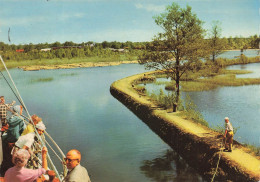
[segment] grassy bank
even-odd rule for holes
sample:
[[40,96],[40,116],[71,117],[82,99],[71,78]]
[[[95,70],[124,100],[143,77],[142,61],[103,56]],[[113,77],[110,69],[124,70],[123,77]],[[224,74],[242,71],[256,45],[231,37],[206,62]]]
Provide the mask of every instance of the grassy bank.
[[[22,60],[16,61],[18,60],[12,60],[6,61],[4,60],[8,68],[22,67],[25,66],[46,66],[70,64],[85,63],[91,63],[110,62],[115,62],[128,61],[137,60],[137,56],[127,55],[117,55],[115,56],[107,56],[109,57],[102,56],[98,56],[79,58],[70,58],[72,59],[65,58],[61,59],[57,58],[53,59],[42,59],[26,60]],[[0,68],[4,67],[1,64]]]

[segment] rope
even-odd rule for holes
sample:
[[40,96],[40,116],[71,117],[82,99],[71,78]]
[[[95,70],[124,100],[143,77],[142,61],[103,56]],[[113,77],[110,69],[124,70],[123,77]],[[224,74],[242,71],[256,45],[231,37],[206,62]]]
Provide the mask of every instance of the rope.
[[45,140],[45,142],[53,152],[60,161],[63,162],[63,161],[58,155],[48,142]]
[[6,82],[11,89],[18,101],[21,103],[20,99],[19,99],[13,89],[4,75],[0,69],[0,71],[1,73]]
[[[29,118],[31,118],[31,117],[27,109],[19,92],[9,72],[3,60],[1,54],[0,57],[2,64],[3,64],[6,71],[7,72],[10,79],[20,99],[18,99],[23,106],[25,110],[26,111]],[[52,168],[55,172],[60,181],[61,181],[61,177],[60,177],[58,172],[50,157],[48,153],[47,152],[47,157],[49,160]],[[44,142],[43,141],[37,131],[36,133],[35,131],[37,137],[41,142],[42,146],[44,146]],[[34,128],[34,129],[36,132],[36,128],[33,122],[32,123],[32,124]]]
[[[223,149],[221,149],[219,154],[219,158],[217,164],[216,169],[211,180],[211,182],[213,182],[218,169],[221,156],[223,152]],[[223,148],[222,144],[224,143],[222,142],[221,143],[221,148]],[[226,143],[226,139],[225,142]],[[224,144],[224,145],[225,145],[225,144]]]
[[2,62],[2,64],[3,64],[6,71],[15,89],[15,90],[17,93],[20,99],[18,99],[23,106],[26,111],[28,116],[30,117],[28,118],[31,118],[26,106],[25,105],[21,96],[19,93],[19,92],[10,74],[1,56],[0,57],[0,58]]

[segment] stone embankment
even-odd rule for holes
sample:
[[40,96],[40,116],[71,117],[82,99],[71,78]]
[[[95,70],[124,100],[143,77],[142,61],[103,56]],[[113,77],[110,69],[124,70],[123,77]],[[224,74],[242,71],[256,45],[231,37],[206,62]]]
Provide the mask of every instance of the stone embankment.
[[116,62],[90,62],[76,63],[70,64],[52,65],[40,65],[24,66],[18,67],[26,71],[36,71],[41,70],[58,69],[64,69],[77,68],[94,67],[114,66],[122,64],[127,64],[138,63],[138,61],[120,61]]
[[[119,80],[113,83],[110,88],[110,93],[133,112],[170,146],[182,156],[187,162],[191,166],[197,170],[206,180],[210,180],[215,172],[218,161],[220,162],[216,174],[215,181],[237,181],[241,182],[250,181],[260,181],[260,161],[259,157],[253,154],[246,148],[236,142],[232,152],[222,152],[221,146],[222,146],[223,137],[221,134],[201,125],[185,119],[179,116],[179,113],[168,112],[157,105],[144,94],[140,94],[135,90],[134,81],[143,77],[145,74],[139,74]],[[144,73],[147,75],[150,73]]]

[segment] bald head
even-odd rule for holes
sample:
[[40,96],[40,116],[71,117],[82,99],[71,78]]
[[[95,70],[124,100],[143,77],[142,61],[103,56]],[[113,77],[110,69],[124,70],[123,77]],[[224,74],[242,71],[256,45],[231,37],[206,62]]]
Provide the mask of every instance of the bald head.
[[73,157],[73,159],[79,159],[80,162],[81,158],[81,154],[78,150],[74,149],[73,149],[69,151],[66,156],[67,156]]
[[75,167],[80,163],[81,159],[81,154],[78,150],[74,149],[73,149],[69,151],[66,156],[65,161],[66,159],[66,164],[68,169],[73,169]]

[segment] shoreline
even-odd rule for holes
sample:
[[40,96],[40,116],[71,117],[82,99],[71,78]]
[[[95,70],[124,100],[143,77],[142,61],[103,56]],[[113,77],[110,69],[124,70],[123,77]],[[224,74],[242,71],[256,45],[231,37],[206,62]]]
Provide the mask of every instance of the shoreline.
[[[248,149],[237,142],[235,142],[233,153],[221,152],[220,147],[222,140],[222,134],[216,132],[206,127],[189,120],[184,119],[177,114],[179,113],[170,113],[164,110],[151,101],[147,96],[138,94],[132,85],[133,81],[143,76],[145,74],[139,74],[132,76],[117,81],[112,84],[110,88],[111,94],[121,102],[135,114],[169,145],[171,147],[176,151],[194,168],[207,179],[210,180],[215,170],[219,155],[221,155],[219,166],[216,178],[216,180],[249,181],[258,181],[260,178],[260,158],[252,154],[248,153]],[[146,75],[154,73],[149,71]]]
[[52,65],[41,65],[23,66],[17,68],[22,69],[24,70],[22,71],[35,71],[44,70],[59,69],[63,69],[80,68],[98,67],[115,66],[122,64],[136,64],[139,62],[136,60],[133,61],[128,61],[110,62],[88,62],[76,63],[70,64]]

